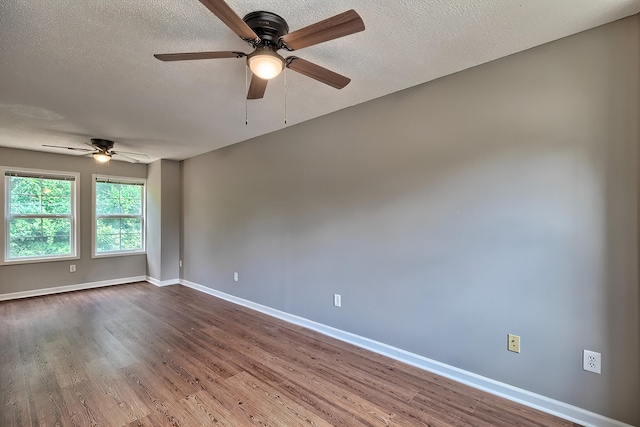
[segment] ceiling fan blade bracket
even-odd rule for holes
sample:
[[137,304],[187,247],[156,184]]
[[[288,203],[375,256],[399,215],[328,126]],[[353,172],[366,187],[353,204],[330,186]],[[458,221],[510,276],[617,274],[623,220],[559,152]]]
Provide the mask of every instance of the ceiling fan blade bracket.
[[262,40],[258,37],[259,38],[253,39],[242,38],[242,40],[248,43],[253,47],[255,47],[261,44]]
[[295,50],[287,45],[283,39],[284,38],[280,38],[278,41],[278,48],[284,50],[291,52]]

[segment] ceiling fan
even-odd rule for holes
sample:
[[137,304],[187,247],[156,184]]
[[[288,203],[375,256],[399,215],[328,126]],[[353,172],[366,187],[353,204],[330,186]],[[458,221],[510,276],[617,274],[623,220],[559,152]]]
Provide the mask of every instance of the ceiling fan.
[[138,163],[140,161],[130,156],[149,158],[146,154],[117,151],[113,151],[114,142],[110,140],[94,138],[91,138],[91,144],[85,143],[89,148],[82,148],[66,146],[50,145],[43,144],[44,147],[50,147],[85,152],[99,162],[104,163],[108,162],[113,156],[117,156],[131,163]]
[[246,99],[263,99],[268,80],[277,76],[285,67],[338,89],[345,87],[351,79],[296,56],[282,57],[276,51],[281,50],[293,51],[359,32],[365,29],[362,18],[352,9],[290,33],[287,22],[280,16],[272,12],[260,11],[251,12],[241,19],[224,0],[199,0],[204,5],[234,32],[253,47],[254,51],[248,54],[236,51],[225,51],[159,54],[154,55],[158,60],[167,61],[232,58],[246,58],[247,65],[253,73]]

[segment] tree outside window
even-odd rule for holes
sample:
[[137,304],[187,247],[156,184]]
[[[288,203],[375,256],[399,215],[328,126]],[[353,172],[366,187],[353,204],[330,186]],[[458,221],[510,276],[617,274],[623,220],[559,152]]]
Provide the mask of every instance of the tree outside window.
[[76,197],[75,192],[76,180],[74,176],[39,175],[33,172],[19,171],[5,171],[5,262],[76,257],[75,223]]
[[145,202],[145,182],[130,182],[114,178],[95,178],[94,194],[95,198],[95,221],[94,256],[144,252],[145,246],[144,238]]

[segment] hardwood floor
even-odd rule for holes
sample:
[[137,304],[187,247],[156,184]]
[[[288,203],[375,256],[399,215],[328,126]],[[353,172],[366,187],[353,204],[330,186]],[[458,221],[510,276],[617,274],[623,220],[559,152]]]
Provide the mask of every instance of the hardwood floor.
[[0,303],[0,426],[344,426],[570,426],[574,424],[307,330],[178,285],[158,288],[146,283],[132,284]]

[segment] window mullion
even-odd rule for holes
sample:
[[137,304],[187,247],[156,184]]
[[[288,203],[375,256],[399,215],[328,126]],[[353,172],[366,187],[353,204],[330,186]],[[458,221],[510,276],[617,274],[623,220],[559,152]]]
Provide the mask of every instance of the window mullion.
[[63,219],[65,218],[72,219],[74,215],[70,214],[11,214],[7,216],[9,217],[7,218],[27,218],[25,219],[32,218],[50,218],[54,219],[59,218]]
[[44,241],[44,235],[43,220],[41,217],[39,220],[40,230],[40,234],[39,238],[40,242],[41,252],[44,252],[44,245],[43,247]]
[[40,212],[42,215],[43,211],[43,202],[42,185],[42,179],[38,180],[40,188],[40,192],[39,196]]

